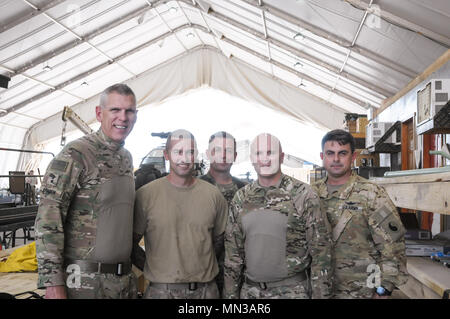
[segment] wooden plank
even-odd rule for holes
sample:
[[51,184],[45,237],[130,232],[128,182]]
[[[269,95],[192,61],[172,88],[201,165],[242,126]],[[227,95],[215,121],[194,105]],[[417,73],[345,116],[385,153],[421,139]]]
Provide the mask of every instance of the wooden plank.
[[434,183],[425,183],[403,184],[385,184],[381,185],[385,188],[393,203],[398,207],[449,215],[450,215],[450,182],[436,182]]
[[450,214],[450,172],[437,173],[418,175],[387,178],[371,178],[372,181],[384,187],[391,199],[397,207],[405,208],[443,214]]
[[420,282],[425,286],[429,288],[437,294],[441,298],[446,290],[450,289],[450,269],[445,267],[441,264],[433,261],[426,257],[407,257],[407,270],[409,274]]
[[[408,280],[405,284],[399,287],[399,290],[410,299],[441,299],[442,297],[438,295],[438,294],[428,287],[424,285],[419,281],[415,278],[409,274]],[[394,295],[395,290],[392,294]]]
[[446,63],[450,60],[450,48],[446,52],[430,65],[426,70],[411,81],[402,89],[398,93],[391,97],[384,100],[381,105],[378,109],[374,110],[374,117],[378,116],[381,113],[390,106],[406,94],[412,90],[418,85],[422,82],[426,80],[431,74],[440,68]]
[[443,172],[441,173],[437,173],[417,175],[406,176],[390,177],[385,177],[371,178],[370,180],[376,183],[384,186],[386,184],[396,184],[421,183],[444,182],[450,182],[450,172]]

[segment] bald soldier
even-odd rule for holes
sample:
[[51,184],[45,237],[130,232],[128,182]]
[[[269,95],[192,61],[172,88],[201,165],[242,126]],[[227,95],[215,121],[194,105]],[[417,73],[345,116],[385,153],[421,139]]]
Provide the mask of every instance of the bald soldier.
[[131,270],[130,260],[132,244],[133,209],[134,201],[134,180],[131,154],[123,146],[136,121],[136,99],[132,90],[126,85],[116,84],[106,89],[100,96],[100,105],[95,108],[97,120],[102,124],[99,130],[67,144],[63,149],[50,163],[43,180],[41,198],[35,225],[36,235],[36,248],[38,264],[38,288],[46,288],[46,298],[133,298],[137,296],[136,279]]
[[251,144],[251,160],[258,176],[258,180],[238,190],[231,203],[225,238],[225,285],[224,294],[226,298],[329,298],[331,291],[331,248],[330,229],[325,216],[320,210],[318,197],[308,185],[282,173],[281,168],[284,156],[279,140],[270,134],[259,134]]
[[405,231],[398,214],[396,208],[383,188],[351,172],[351,164],[356,157],[354,137],[349,133],[342,130],[334,130],[329,132],[323,137],[321,157],[323,161],[323,165],[327,172],[327,177],[315,183],[313,187],[320,196],[322,210],[326,213],[333,230],[333,262],[335,277],[333,298],[387,298],[395,288],[405,283],[407,278],[404,235]]
[[150,299],[210,299],[219,297],[219,292],[215,279],[219,271],[217,257],[223,249],[223,239],[227,216],[227,202],[216,187],[204,181],[193,176],[194,166],[197,156],[197,146],[194,136],[186,130],[178,130],[169,134],[164,153],[165,158],[170,164],[170,171],[168,175],[143,186],[137,191],[135,203],[134,238],[135,255],[139,254],[138,243],[144,235],[145,250],[144,276],[150,283],[144,297]]

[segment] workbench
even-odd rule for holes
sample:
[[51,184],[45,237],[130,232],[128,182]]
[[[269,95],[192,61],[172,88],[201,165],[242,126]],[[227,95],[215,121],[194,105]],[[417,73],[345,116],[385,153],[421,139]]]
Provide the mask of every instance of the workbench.
[[435,261],[432,261],[430,257],[407,257],[407,270],[409,274],[409,278],[407,283],[399,288],[408,298],[415,299],[442,299],[446,293],[447,295],[446,299],[450,290],[450,269]]

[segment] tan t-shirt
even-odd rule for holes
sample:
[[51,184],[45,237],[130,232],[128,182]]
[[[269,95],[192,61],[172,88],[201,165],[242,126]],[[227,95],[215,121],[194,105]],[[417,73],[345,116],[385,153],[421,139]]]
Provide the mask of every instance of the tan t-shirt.
[[227,202],[216,187],[202,180],[197,179],[194,185],[187,188],[180,188],[173,185],[164,176],[140,188],[136,194],[134,218],[134,233],[144,235],[146,256],[144,275],[149,281],[159,283],[206,282],[213,280],[218,272],[217,260],[214,252],[213,237],[221,236],[225,231],[227,216]]

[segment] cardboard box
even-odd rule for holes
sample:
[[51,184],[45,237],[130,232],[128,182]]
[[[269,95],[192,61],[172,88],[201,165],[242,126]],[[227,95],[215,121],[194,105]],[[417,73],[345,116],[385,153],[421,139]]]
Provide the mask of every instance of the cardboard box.
[[367,126],[369,121],[368,121],[367,117],[359,117],[356,121],[356,132],[360,133],[364,133],[365,136],[366,130],[366,126]]
[[350,133],[356,133],[356,120],[346,120],[344,123],[344,130],[348,131]]

